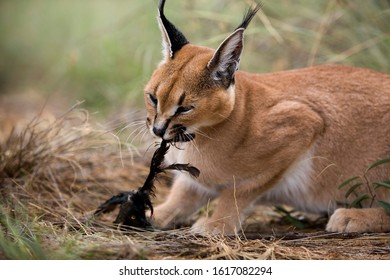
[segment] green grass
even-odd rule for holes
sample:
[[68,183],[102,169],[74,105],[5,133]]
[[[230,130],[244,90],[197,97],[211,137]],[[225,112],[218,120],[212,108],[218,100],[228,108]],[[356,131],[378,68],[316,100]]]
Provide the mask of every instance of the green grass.
[[0,258],[15,259],[45,259],[45,254],[36,237],[30,230],[27,230],[27,226],[21,222],[17,223],[15,219],[11,217],[9,213],[4,209],[6,208],[1,207],[0,226]]
[[385,201],[379,200],[377,198],[377,188],[385,189],[385,191],[390,191],[390,180],[386,180],[378,182],[372,182],[369,177],[370,171],[378,168],[385,164],[390,164],[390,158],[385,158],[378,161],[369,166],[364,173],[360,176],[354,176],[342,182],[337,188],[338,190],[345,189],[345,199],[351,197],[354,199],[349,202],[348,207],[351,208],[363,208],[362,203],[369,201],[368,207],[371,207],[375,204],[381,207],[390,214],[390,204]]
[[[34,217],[26,208],[8,209],[0,205],[1,212],[0,219],[0,259],[27,260],[48,260],[87,259],[103,259],[114,256],[119,250],[110,250],[109,245],[107,249],[104,245],[110,243],[115,244],[119,243],[118,238],[112,238],[112,232],[109,234],[98,234],[92,235],[90,230],[85,228],[75,229],[66,223],[63,228],[48,221],[44,221],[38,217]],[[71,218],[67,222],[71,223]]]
[[[161,57],[161,41],[156,19],[157,1],[88,0],[84,1],[68,0],[45,0],[13,1],[9,0],[0,2],[0,93],[5,93],[32,90],[47,94],[59,93],[71,100],[86,100],[86,107],[109,112],[121,106],[142,106],[142,89]],[[242,60],[241,69],[256,72],[267,72],[308,66],[325,63],[341,63],[370,68],[389,73],[388,54],[390,50],[389,28],[390,3],[384,0],[370,1],[335,0],[325,1],[298,0],[293,2],[279,0],[275,1],[264,1],[264,13],[252,22],[247,32],[245,49]],[[216,48],[219,44],[239,23],[250,1],[223,0],[215,1],[198,0],[194,1],[168,0],[165,13],[183,32],[192,43]]]
[[[47,226],[50,223],[40,222],[38,218],[28,214],[28,210],[25,208],[8,209],[0,205],[1,212],[0,219],[0,259],[13,259],[17,260],[36,259],[73,259],[78,257],[73,252],[74,242],[69,241],[69,237],[62,236],[61,246],[53,246],[55,237],[60,240],[58,230],[56,232],[53,227]],[[52,248],[51,249],[48,245],[49,243]]]

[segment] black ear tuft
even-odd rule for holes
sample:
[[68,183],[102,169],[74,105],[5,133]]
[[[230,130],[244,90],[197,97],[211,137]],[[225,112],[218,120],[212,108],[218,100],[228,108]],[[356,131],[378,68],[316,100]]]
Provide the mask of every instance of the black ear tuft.
[[244,16],[242,23],[234,30],[236,30],[241,28],[246,29],[249,24],[258,11],[263,7],[263,3],[257,3],[254,8],[250,7],[249,6],[248,10]]
[[254,8],[249,8],[244,17],[240,25],[236,28],[234,32],[225,39],[215,52],[213,56],[209,62],[208,61],[207,67],[211,72],[211,78],[218,83],[227,88],[234,83],[234,79],[235,73],[238,69],[240,61],[240,57],[243,49],[243,37],[244,31],[247,27],[252,19],[262,6],[263,5],[258,3]]
[[159,17],[158,17],[163,37],[164,50],[164,56],[169,56],[172,60],[175,53],[181,49],[185,45],[189,43],[185,36],[165,17],[164,12],[165,0],[160,0],[158,5]]

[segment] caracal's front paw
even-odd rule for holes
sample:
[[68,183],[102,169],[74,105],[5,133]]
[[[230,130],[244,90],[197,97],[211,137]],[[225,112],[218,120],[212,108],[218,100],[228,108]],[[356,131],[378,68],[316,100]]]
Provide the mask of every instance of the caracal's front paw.
[[197,219],[199,220],[192,226],[191,231],[196,234],[207,235],[233,235],[237,234],[238,230],[237,229],[238,227],[228,219],[224,220],[213,220],[212,218],[208,218],[204,217],[204,218]]
[[385,212],[382,208],[355,209],[350,209],[340,208],[335,211],[331,217],[327,225],[326,230],[330,232],[386,232],[390,231],[390,215]]
[[187,223],[187,221],[188,217],[177,207],[174,208],[165,206],[166,205],[162,205],[155,208],[154,211],[152,218],[152,222],[153,226],[163,229],[168,229],[177,227]]
[[151,218],[153,226],[157,227],[158,228],[168,228],[172,226],[175,215],[176,214],[171,211],[163,207],[156,207],[153,212],[152,219]]

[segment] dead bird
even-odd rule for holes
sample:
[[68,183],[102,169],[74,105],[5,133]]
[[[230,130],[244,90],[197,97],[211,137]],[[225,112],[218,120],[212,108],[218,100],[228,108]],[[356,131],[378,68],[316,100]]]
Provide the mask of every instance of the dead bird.
[[[194,177],[198,177],[200,173],[199,169],[189,164],[177,164],[177,163],[166,166],[162,165],[166,154],[170,147],[169,143],[163,139],[159,146],[154,153],[151,161],[149,173],[142,187],[135,191],[129,191],[120,193],[112,197],[99,206],[94,215],[111,212],[120,204],[120,210],[113,224],[123,225],[128,227],[149,228],[152,226],[150,219],[153,214],[153,206],[150,198],[155,196],[155,190],[154,181],[159,173],[161,173],[167,170],[174,170],[185,171]],[[150,209],[151,215],[148,219],[146,216],[146,211]]]

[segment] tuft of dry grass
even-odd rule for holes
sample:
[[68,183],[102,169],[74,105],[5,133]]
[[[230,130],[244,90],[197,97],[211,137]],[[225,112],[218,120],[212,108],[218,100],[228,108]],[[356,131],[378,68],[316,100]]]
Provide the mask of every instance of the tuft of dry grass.
[[5,141],[0,144],[0,191],[4,200],[10,200],[13,204],[30,205],[41,215],[63,218],[76,213],[83,213],[92,209],[100,200],[116,191],[137,187],[138,182],[142,182],[143,166],[132,165],[134,154],[127,149],[123,149],[124,144],[120,142],[119,138],[108,130],[102,129],[90,122],[88,112],[75,106],[61,116],[52,119],[42,118],[38,116],[31,120],[25,127],[12,131]]

